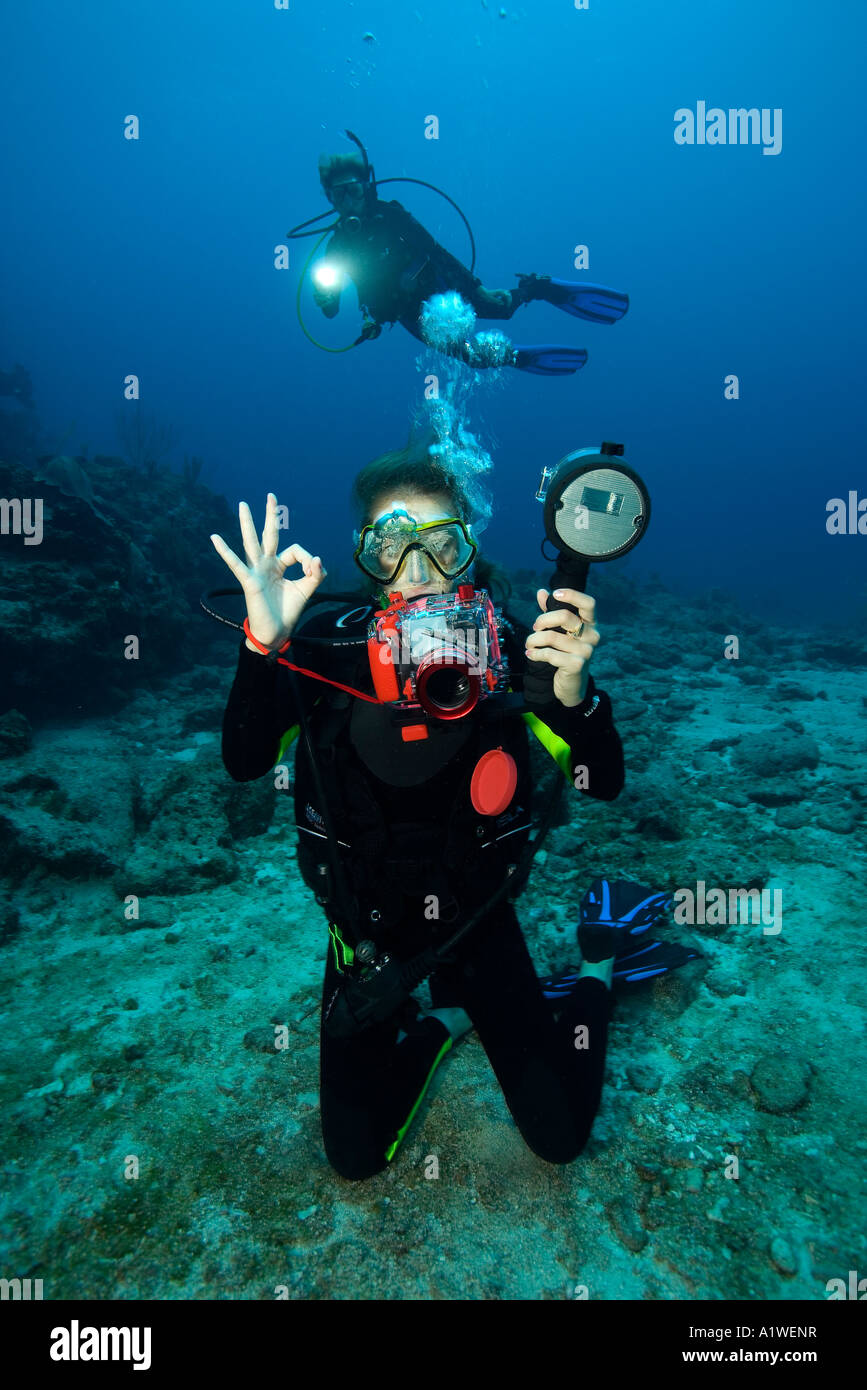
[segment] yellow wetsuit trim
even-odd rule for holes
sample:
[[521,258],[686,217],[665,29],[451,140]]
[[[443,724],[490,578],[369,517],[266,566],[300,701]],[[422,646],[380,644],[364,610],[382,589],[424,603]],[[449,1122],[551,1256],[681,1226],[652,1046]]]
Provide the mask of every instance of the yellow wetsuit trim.
[[571,753],[569,745],[532,712],[525,712],[521,716],[531,731],[558,765],[568,781],[572,782]]
[[329,923],[329,933],[334,954],[334,960],[335,966],[339,973],[344,973],[346,968],[352,965],[354,961],[354,950],[343,939],[339,929],[335,923]]
[[399,1131],[397,1137],[385,1152],[386,1160],[390,1162],[398,1148],[410,1126],[424,1097],[437,1066],[447,1052],[453,1045],[453,1040],[450,1035],[443,1044],[436,1057],[431,1067],[422,1089],[406,1121]]
[[289,728],[282,736],[274,766],[280,763],[283,759],[287,750],[298,737],[300,726],[297,724]]

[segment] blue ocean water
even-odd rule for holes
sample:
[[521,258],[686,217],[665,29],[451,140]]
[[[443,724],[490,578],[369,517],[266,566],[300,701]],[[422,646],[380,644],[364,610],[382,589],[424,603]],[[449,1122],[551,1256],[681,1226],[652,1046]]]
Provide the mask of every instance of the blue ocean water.
[[[574,449],[619,440],[653,498],[647,539],[612,570],[648,601],[633,622],[620,590],[602,671],[636,775],[636,801],[588,810],[580,842],[636,878],[783,887],[795,943],[767,963],[767,938],[704,941],[714,974],[702,994],[661,998],[649,1061],[628,1047],[648,1013],[627,1004],[612,1102],[596,1128],[592,1201],[608,1214],[604,1251],[586,1257],[597,1297],[815,1298],[858,1257],[853,1200],[864,1144],[833,1077],[858,1034],[863,974],[853,965],[835,1031],[813,1010],[812,923],[852,922],[864,863],[864,644],[867,631],[867,472],[864,465],[864,194],[860,79],[867,18],[850,0],[733,0],[724,6],[439,0],[261,4],[86,1],[77,7],[23,5],[3,11],[1,371],[30,374],[32,406],[5,395],[3,468],[65,458],[65,498],[96,494],[150,558],[158,542],[192,594],[222,578],[208,536],[215,529],[238,549],[237,502],[247,500],[260,523],[269,489],[290,509],[290,533],[342,579],[352,579],[350,484],[363,463],[402,445],[425,392],[423,348],[399,324],[349,352],[326,354],[305,338],[295,313],[299,281],[313,242],[287,239],[289,227],[328,209],[316,174],[319,154],[351,153],[357,132],[378,175],[438,184],[467,214],[485,287],[511,289],[519,272],[595,281],[629,293],[629,314],[612,326],[579,321],[542,302],[478,327],[504,330],[517,342],[585,346],[587,367],[556,380],[512,370],[479,374],[465,420],[493,457],[484,552],[508,570],[544,571],[539,472]],[[5,951],[23,953],[3,976],[8,988],[50,949],[39,930],[62,929],[64,954],[82,967],[102,951],[141,942],[142,957],[118,956],[110,1041],[94,1041],[104,992],[85,972],[79,1022],[4,1096],[13,1117],[7,1252],[12,1272],[40,1271],[59,1297],[268,1297],[276,1284],[303,1298],[368,1296],[346,1270],[371,1248],[370,1289],[400,1252],[400,1297],[547,1297],[584,1279],[585,1231],[566,1252],[546,1237],[547,1174],[516,1140],[480,1048],[469,1054],[467,1089],[494,1109],[451,1175],[462,1201],[483,1207],[512,1272],[498,1272],[481,1249],[459,1270],[457,1206],[442,1214],[422,1180],[402,1227],[387,1224],[396,1184],[363,1198],[336,1193],[327,1166],[290,1162],[292,1269],[261,1271],[271,1199],[281,1188],[280,1144],[316,1144],[316,1029],[298,1050],[288,1117],[274,1076],[246,1082],[178,1016],[159,1014],[172,967],[143,951],[162,940],[191,953],[179,971],[199,1029],[232,1026],[245,990],[260,994],[248,1032],[282,1014],[287,916],[306,946],[292,979],[298,1028],[317,1001],[323,926],[268,817],[213,810],[225,839],[206,873],[186,864],[161,890],[159,853],[192,815],[206,842],[214,787],[225,782],[216,742],[235,654],[228,644],[202,647],[202,665],[168,697],[152,671],[130,689],[102,670],[90,689],[73,675],[63,709],[64,669],[15,679],[0,709],[30,721],[32,738],[10,723],[3,763]],[[209,1106],[179,1167],[196,1173],[168,1218],[156,1183],[136,1199],[136,1245],[118,1236],[124,1183],[103,1190],[84,1115],[64,1122],[56,1097],[96,1096],[112,1123],[110,1159],[159,1150],[159,1097],[182,1095],[185,1067],[208,1084]],[[164,468],[228,499],[227,517],[191,490],[189,516],[152,479],[133,489],[105,460],[129,458],[117,425],[129,376],[139,378],[141,406],[169,431]],[[642,1221],[617,1183],[626,1091],[660,1131],[654,1160],[644,1157]],[[562,878],[574,874],[562,831],[524,922],[532,945],[553,969]],[[455,210],[432,190],[398,183],[387,189],[461,261],[469,262],[468,234]],[[719,705],[692,687],[702,656],[728,632],[746,639],[748,675]],[[788,1154],[737,1221],[726,1188],[714,1185],[702,1146],[758,1164]],[[51,630],[18,556],[3,581],[3,626]],[[111,547],[90,562],[71,539],[58,562],[73,568],[80,611],[122,571]],[[306,280],[300,298],[306,327],[327,347],[346,347],[363,323],[350,288],[333,323],[319,315]],[[152,932],[106,932],[127,874],[157,899]],[[738,107],[764,113],[756,142],[675,139]],[[68,1209],[32,1157],[61,1124]],[[108,1102],[119,1067],[142,1063],[153,1067],[134,1103]],[[473,1107],[451,1114],[439,1092],[426,1122],[458,1144]],[[701,1193],[707,1237],[665,1210],[666,1197]],[[253,1195],[241,1193],[227,1150],[236,1143],[264,1176]],[[75,1275],[55,1268],[78,1211],[87,1229]],[[725,1085],[715,1078],[708,1038],[731,1026]],[[169,618],[173,595],[150,576],[140,601]],[[143,790],[121,797],[118,731]],[[222,961],[241,960],[254,932],[258,953],[228,985],[215,981]],[[419,1252],[437,1241],[451,1251],[449,1268],[431,1275]],[[798,1056],[766,1061],[764,1043],[799,1035]],[[257,912],[241,918],[239,876],[255,886]],[[26,975],[23,998],[37,1008],[46,978]],[[680,1278],[672,1254],[689,1239],[693,1264]],[[182,1146],[184,1103],[178,1099],[169,1132]],[[79,639],[98,652],[105,626],[97,622]],[[806,766],[808,779],[794,797],[779,789]],[[8,680],[22,647],[4,639]],[[148,1022],[146,1044],[127,1028],[132,1017]],[[175,1218],[187,1242],[167,1256]],[[269,1114],[260,1135],[248,1127],[254,1109]],[[94,730],[102,690],[112,715]],[[674,693],[659,726],[646,721]],[[828,523],[840,498],[842,534]]]
[[[540,381],[515,373],[482,411],[496,446],[496,521],[485,544],[498,559],[531,566],[539,554],[530,501],[541,465],[603,437],[621,440],[653,490],[654,527],[630,564],[684,587],[724,584],[763,615],[824,624],[863,613],[863,543],[826,533],[826,501],[866,487],[859,451],[864,293],[857,66],[866,20],[857,5],[793,3],[731,3],[713,17],[691,4],[502,6],[446,0],[433,9],[408,4],[162,5],[125,9],[105,1],[70,12],[22,6],[3,15],[6,48],[20,57],[6,74],[4,187],[16,190],[5,212],[4,350],[29,368],[45,424],[110,453],[122,376],[134,370],[154,411],[182,427],[186,449],[204,457],[212,486],[261,504],[272,486],[292,509],[301,536],[336,560],[350,518],[344,495],[355,467],[405,439],[408,411],[420,392],[413,344],[399,327],[343,357],[319,354],[300,335],[293,310],[297,277],[310,243],[292,242],[288,270],[274,270],[275,250],[292,224],[325,209],[315,166],[320,151],[349,151],[345,127],[362,136],[379,177],[407,175],[437,183],[466,210],[478,244],[478,272],[487,286],[511,287],[516,270],[572,278],[573,247],[589,246],[588,278],[629,291],[630,315],[614,328],[572,323],[545,304],[525,307],[512,324],[519,341],[561,341],[587,347],[590,363],[574,380]],[[698,105],[781,110],[781,147],[675,144],[675,112]],[[468,253],[460,219],[435,194],[409,186],[389,190],[462,260]],[[361,324],[350,292],[332,333],[306,301],[324,342],[345,345]],[[127,114],[140,116],[140,139],[123,139]],[[740,399],[725,400],[727,375],[738,376]],[[439,119],[438,139],[425,138],[428,116]]]

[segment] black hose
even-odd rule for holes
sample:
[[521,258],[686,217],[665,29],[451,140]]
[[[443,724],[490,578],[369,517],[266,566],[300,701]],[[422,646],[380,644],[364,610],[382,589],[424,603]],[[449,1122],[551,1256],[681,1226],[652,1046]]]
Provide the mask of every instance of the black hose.
[[328,210],[295,226],[286,233],[287,239],[298,239],[315,235],[325,235],[339,227],[339,219],[326,228],[315,228],[311,231],[304,231],[303,229],[311,226],[315,223],[321,222],[324,218],[333,215],[334,209],[330,207]]
[[[404,176],[374,180],[374,188],[397,182],[414,184],[425,187],[435,192],[448,201],[462,219],[468,234],[471,250],[470,274],[474,274],[476,259],[476,246],[470,223],[460,207],[452,198],[437,186],[427,181]],[[310,236],[326,234],[337,229],[340,224],[340,219],[323,229],[317,227],[310,231],[303,230],[333,214],[333,208],[298,224],[285,234],[288,239],[299,239]]]
[[470,273],[474,273],[476,257],[476,248],[473,234],[469,221],[457,203],[442,190],[435,185],[426,181],[403,176],[389,178],[376,181],[376,187],[395,182],[410,183],[425,187],[439,194],[455,209],[463,221],[469,237],[471,248],[471,262],[469,267]]
[[[244,631],[243,624],[234,621],[209,606],[211,599],[222,597],[243,597],[243,588],[228,587],[208,590],[199,597],[200,606],[207,615],[219,622],[240,632]],[[335,646],[361,646],[367,643],[367,637],[351,638],[337,638],[305,636],[303,630],[292,634],[292,641],[313,645],[317,644]],[[359,593],[323,593],[315,593],[307,602],[307,607],[321,602],[352,603],[358,606]]]

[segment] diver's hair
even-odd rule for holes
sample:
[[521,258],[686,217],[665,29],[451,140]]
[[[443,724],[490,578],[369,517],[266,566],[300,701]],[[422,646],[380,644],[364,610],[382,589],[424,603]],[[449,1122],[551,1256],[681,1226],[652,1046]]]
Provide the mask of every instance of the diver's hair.
[[360,527],[373,520],[375,504],[387,493],[394,493],[396,489],[405,493],[446,495],[454,515],[468,522],[471,518],[472,510],[465,493],[457,480],[430,451],[435,439],[432,432],[409,441],[404,448],[385,453],[366,465],[355,478],[352,489],[352,502]]
[[[447,497],[451,514],[469,523],[472,518],[472,508],[458,480],[430,451],[436,437],[432,431],[417,438],[412,438],[404,448],[386,453],[366,465],[355,478],[352,488],[351,500],[359,529],[373,520],[376,503],[385,499],[386,494],[430,494]],[[494,598],[494,585],[504,598],[512,593],[511,585],[504,571],[477,552],[473,566],[476,587],[487,589]]]
[[330,155],[324,153],[319,156],[318,166],[320,181],[323,187],[327,187],[336,179],[345,175],[355,175],[364,180],[365,163],[359,153],[353,152]]

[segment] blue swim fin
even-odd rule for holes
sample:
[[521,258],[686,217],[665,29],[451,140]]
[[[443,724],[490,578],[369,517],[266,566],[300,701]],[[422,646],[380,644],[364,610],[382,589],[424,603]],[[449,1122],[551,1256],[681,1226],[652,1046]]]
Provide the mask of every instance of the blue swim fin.
[[588,321],[609,324],[616,322],[625,315],[629,307],[629,299],[627,295],[603,286],[586,282],[572,282],[545,276],[525,275],[519,277],[518,291],[523,302],[534,300],[543,300],[571,315]]
[[[651,938],[646,934],[663,926],[673,904],[672,893],[657,890],[630,880],[611,880],[595,879],[581,901],[578,943],[584,960],[596,961],[615,956],[612,979],[616,983],[633,984],[665,974],[691,960],[701,958],[700,951],[674,941]],[[570,971],[541,980],[546,999],[557,1001],[570,994],[578,978],[577,972]]]
[[572,374],[586,364],[588,357],[587,351],[583,349],[553,345],[516,346],[513,366],[526,372],[548,376],[556,376]]
[[[648,940],[640,946],[634,946],[625,956],[617,955],[613,969],[612,982],[621,985],[636,984],[655,977],[664,975],[691,960],[701,958],[701,953],[693,949],[671,941]],[[560,974],[547,977],[540,980],[545,998],[551,1001],[563,1000],[571,994],[579,977],[576,969],[572,968]]]

